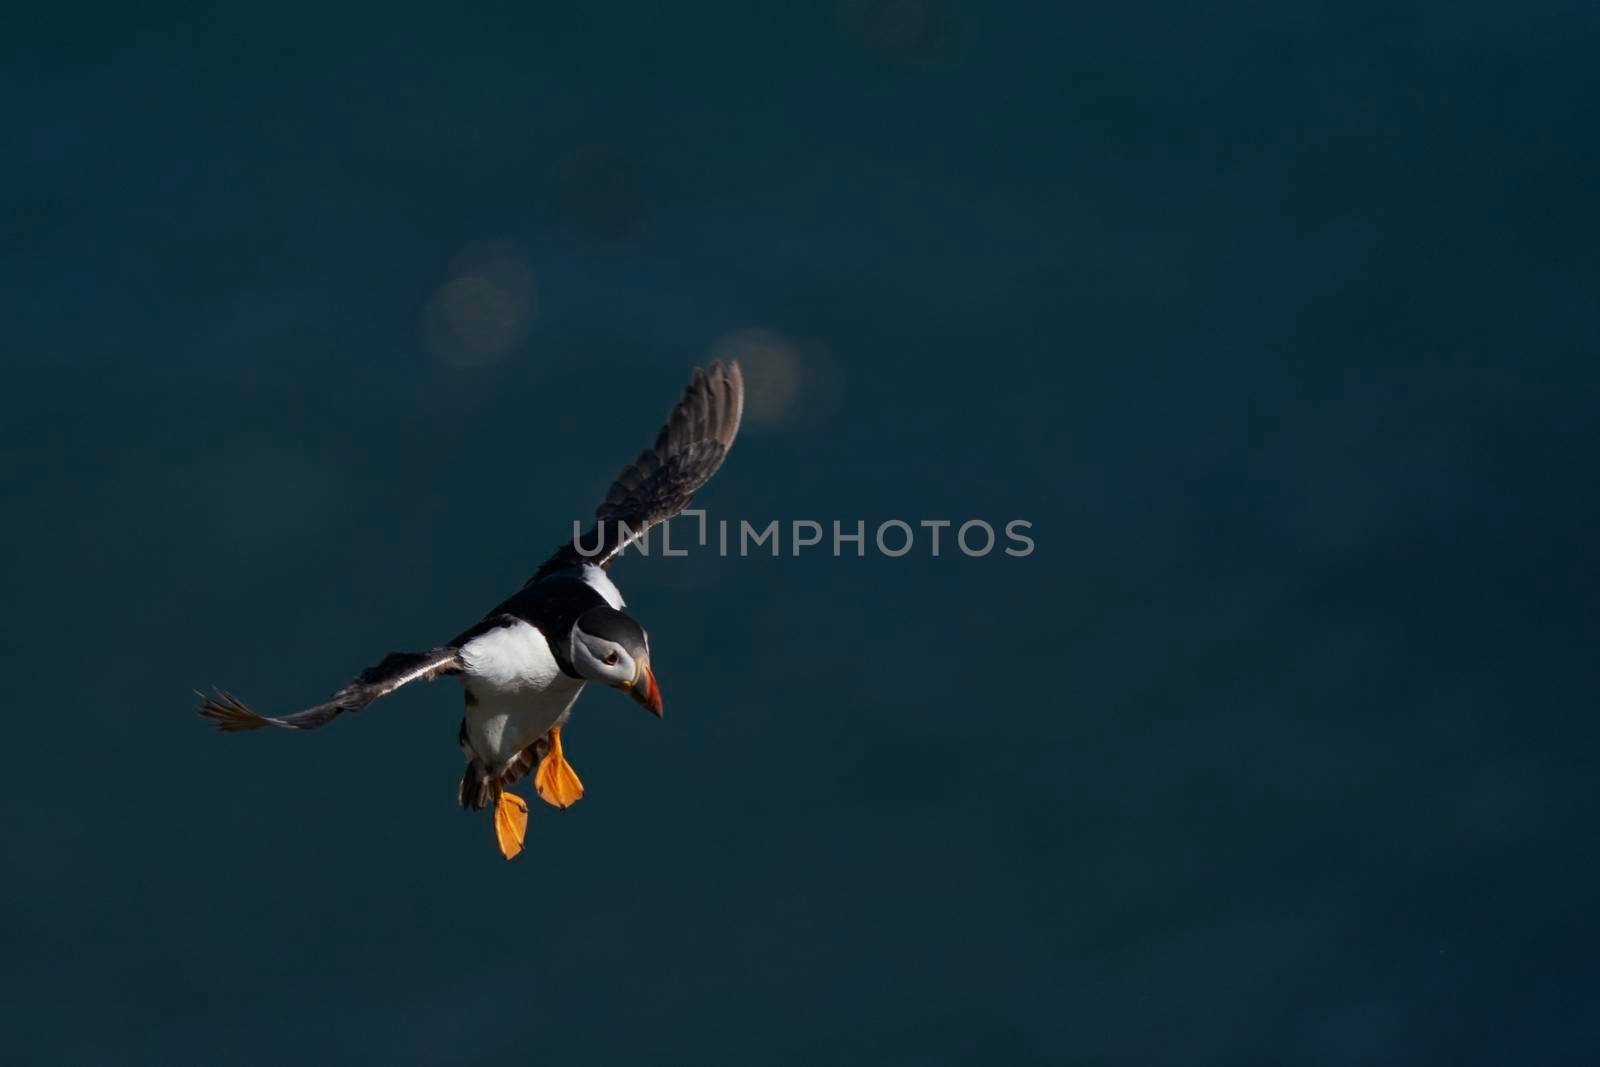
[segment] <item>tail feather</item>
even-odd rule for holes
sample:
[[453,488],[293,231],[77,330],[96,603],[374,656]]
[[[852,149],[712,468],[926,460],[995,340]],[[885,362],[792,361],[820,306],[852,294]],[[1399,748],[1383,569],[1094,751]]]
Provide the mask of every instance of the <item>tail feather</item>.
[[488,806],[494,795],[495,786],[509,787],[535,768],[549,751],[550,745],[547,737],[540,737],[512,758],[500,772],[493,773],[480,761],[471,746],[464,718],[458,730],[458,743],[468,762],[458,788],[458,804],[465,809],[480,810]]
[[494,796],[495,776],[491,775],[480,761],[473,759],[467,764],[458,789],[458,804],[465,810],[482,810],[489,805]]

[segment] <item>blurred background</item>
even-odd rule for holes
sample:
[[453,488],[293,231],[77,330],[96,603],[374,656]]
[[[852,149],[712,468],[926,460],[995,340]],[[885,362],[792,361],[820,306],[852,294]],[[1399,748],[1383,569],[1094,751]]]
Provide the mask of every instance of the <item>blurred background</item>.
[[[583,5],[219,11],[122,5],[8,16],[0,62],[4,509],[3,998],[11,1063],[1127,1063],[1594,1063],[1596,1055],[1595,671],[1597,399],[1596,12],[1590,4],[981,5],[954,0],[850,0],[812,5]],[[456,811],[458,686],[415,686],[316,735],[219,736],[193,714],[192,689],[219,684],[275,712],[317,701],[383,653],[447,640],[518,586],[652,435],[696,363],[741,357],[751,393],[744,435],[701,501],[713,520],[1031,520],[1034,554],[866,556],[628,558],[614,571],[652,640],[668,713],[657,723],[614,692],[585,694],[567,741],[589,796],[567,813],[535,805],[526,854],[503,863],[488,818]]]

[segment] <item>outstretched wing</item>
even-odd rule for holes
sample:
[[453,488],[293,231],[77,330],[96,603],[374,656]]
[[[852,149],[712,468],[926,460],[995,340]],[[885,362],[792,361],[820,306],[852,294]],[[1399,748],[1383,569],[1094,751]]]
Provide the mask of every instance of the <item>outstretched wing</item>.
[[696,367],[685,393],[656,437],[655,443],[621,472],[596,512],[596,525],[578,541],[582,548],[566,543],[529,579],[529,585],[550,574],[587,562],[607,568],[627,545],[643,537],[649,528],[680,513],[721,465],[738,433],[744,398],[742,375],[737,362],[717,362],[704,371]]
[[200,716],[213,720],[223,732],[241,732],[269,726],[308,731],[326,724],[343,712],[359,711],[375,700],[413,681],[459,671],[458,649],[446,646],[428,652],[389,654],[378,664],[365,670],[324,703],[283,717],[264,716],[252,710],[228,693],[218,690],[210,699],[201,694]]

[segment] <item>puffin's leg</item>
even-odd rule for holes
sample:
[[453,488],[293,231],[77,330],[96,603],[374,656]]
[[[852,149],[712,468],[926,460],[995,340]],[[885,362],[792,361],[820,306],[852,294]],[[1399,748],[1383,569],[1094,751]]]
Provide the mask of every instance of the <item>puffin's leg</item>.
[[496,783],[494,787],[496,802],[494,817],[495,830],[498,843],[504,857],[509,861],[522,851],[528,818],[528,810],[525,800]]
[[581,781],[569,763],[565,760],[561,740],[561,724],[556,724],[547,735],[549,750],[535,773],[534,784],[537,795],[551,805],[565,809],[583,796],[584,788]]

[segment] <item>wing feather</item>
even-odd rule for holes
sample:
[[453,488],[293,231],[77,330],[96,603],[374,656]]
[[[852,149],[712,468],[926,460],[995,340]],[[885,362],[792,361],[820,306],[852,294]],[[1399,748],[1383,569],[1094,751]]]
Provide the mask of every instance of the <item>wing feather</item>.
[[295,713],[279,717],[260,715],[230,694],[219,689],[210,697],[200,694],[199,714],[213,721],[223,732],[242,732],[269,726],[308,731],[326,724],[342,713],[359,711],[372,702],[413,681],[432,678],[459,670],[458,650],[454,647],[444,647],[425,652],[392,652],[378,664],[365,670],[325,702]]
[[586,562],[608,567],[626,546],[640,539],[652,527],[680,513],[721,466],[737,434],[741,422],[744,394],[742,372],[737,362],[714,362],[706,369],[696,368],[682,397],[657,434],[653,445],[645,450],[617,476],[596,512],[596,526],[581,537],[582,553],[571,543],[565,544],[529,579],[529,585],[555,572]]

